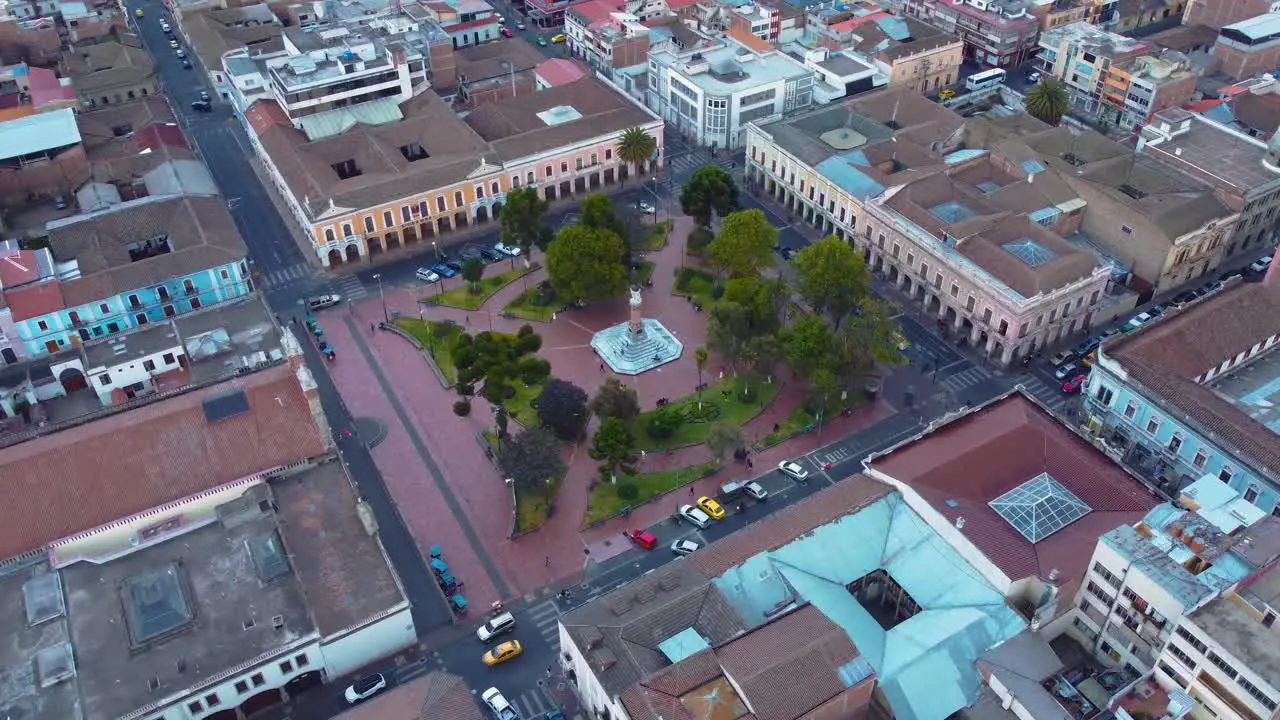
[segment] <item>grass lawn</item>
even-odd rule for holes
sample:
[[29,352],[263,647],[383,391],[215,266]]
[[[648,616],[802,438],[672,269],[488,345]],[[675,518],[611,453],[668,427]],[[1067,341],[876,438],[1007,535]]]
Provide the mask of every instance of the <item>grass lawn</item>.
[[537,411],[531,406],[531,402],[538,397],[542,390],[544,384],[540,383],[527,387],[518,379],[510,384],[517,391],[514,396],[503,403],[507,410],[509,417],[524,427],[537,427],[540,423]]
[[[656,413],[673,409],[691,419],[698,414],[698,394],[694,393],[674,400],[665,407],[640,414],[633,423],[638,448],[648,451],[662,450],[699,444],[706,440],[710,426],[718,422],[740,427],[770,404],[779,392],[780,383],[765,383],[759,379],[743,375],[737,378],[728,377],[703,391],[703,414],[709,421],[696,421],[688,419],[677,427],[670,437],[655,438],[649,433],[650,420]],[[754,394],[748,400],[743,397],[744,388]]]
[[562,304],[558,302],[553,292],[549,292],[549,297],[544,296],[544,292],[536,286],[525,291],[508,303],[503,309],[503,313],[517,318],[536,321],[549,322]]
[[459,337],[464,333],[463,328],[455,324],[406,318],[399,318],[393,322],[399,328],[411,334],[429,353],[448,383],[453,384],[457,379],[452,355]]
[[642,252],[656,252],[664,247],[673,224],[669,220],[650,225],[645,225],[638,231],[638,236],[633,239],[632,246],[635,250]]
[[715,285],[714,276],[708,271],[698,268],[683,266],[677,272],[676,281],[671,294],[693,298],[705,308],[709,308],[714,301],[713,292]]
[[654,262],[644,261],[635,263],[636,267],[634,271],[634,282],[640,286],[644,286],[651,279],[655,266]]
[[517,514],[516,533],[530,532],[537,529],[544,525],[550,514],[548,500],[553,501],[559,488],[560,482],[554,482],[548,488],[546,493],[521,491],[520,487],[516,489],[516,508]]
[[[807,427],[817,428],[818,420],[817,416],[808,411],[803,405],[795,408],[792,412],[779,426],[779,430],[770,433],[752,446],[757,450],[763,450],[786,441],[804,432]],[[851,394],[846,404],[852,409],[860,405],[862,401],[860,396]],[[828,419],[832,413],[838,414],[842,408],[833,405],[828,411]]]
[[[589,506],[583,518],[583,527],[587,527],[592,523],[608,519],[616,515],[626,506],[635,507],[659,495],[679,488],[695,480],[712,474],[719,469],[713,462],[691,467],[633,475],[619,475],[616,485],[607,481],[599,481],[593,489],[589,498]],[[634,485],[638,491],[637,497],[625,501],[617,495],[617,489],[626,484]]]
[[456,286],[437,294],[424,297],[423,302],[447,306],[467,310],[477,310],[494,294],[507,285],[540,268],[539,263],[533,263],[530,267],[526,268],[518,264],[515,269],[483,277],[477,284],[478,292],[473,293],[470,284],[458,278]]

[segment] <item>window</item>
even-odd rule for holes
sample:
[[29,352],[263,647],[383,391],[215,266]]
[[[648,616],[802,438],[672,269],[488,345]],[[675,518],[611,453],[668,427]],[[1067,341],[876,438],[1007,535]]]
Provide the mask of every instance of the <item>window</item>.
[[552,177],[553,173],[553,169],[551,165],[547,165],[544,170],[545,177]]
[[1180,687],[1185,689],[1186,685],[1186,681],[1170,667],[1165,662],[1160,662],[1158,666],[1160,670],[1176,684]]
[[388,210],[383,212],[383,226],[388,229],[394,225],[394,220],[392,212]]
[[1260,494],[1258,486],[1251,484],[1244,494],[1244,500],[1247,502],[1252,503],[1256,501]]
[[1276,619],[1276,615],[1272,610],[1268,610],[1264,616],[1262,622],[1262,626],[1269,628],[1273,625]]
[[249,687],[247,681],[241,680],[235,683],[235,688],[237,692],[241,694],[245,694],[249,692]]
[[562,162],[561,165],[561,169],[560,167],[561,174],[564,174],[568,172],[568,166],[567,162]]
[[1183,445],[1183,439],[1178,433],[1174,433],[1170,438],[1167,447],[1168,450],[1173,453],[1177,453]]
[[1100,576],[1109,584],[1113,587],[1119,588],[1122,581],[1099,562],[1095,561],[1092,570]]
[[1186,667],[1194,671],[1196,667],[1196,663],[1182,650],[1175,644],[1171,643],[1167,645],[1167,652],[1174,657]]
[[167,365],[171,365],[175,363],[176,359],[173,353],[165,353],[162,357],[163,362]]
[[1224,465],[1218,476],[1221,482],[1229,484],[1234,474],[1234,469],[1228,465]]
[[1131,420],[1135,417],[1137,408],[1135,404],[1131,402],[1127,402],[1123,413],[1125,418]]
[[1244,677],[1238,677],[1237,682],[1245,691],[1261,704],[1266,707],[1268,711],[1274,711],[1277,707],[1277,703],[1269,698],[1264,692]]
[[345,223],[342,225],[342,229],[344,237],[350,237],[354,234],[352,227],[349,223]]
[[412,222],[412,212],[410,206],[406,205],[401,207],[401,214],[402,222],[407,223]]
[[1211,651],[1207,655],[1209,662],[1220,669],[1224,674],[1233,679],[1237,679],[1238,673],[1233,667],[1217,654]]
[[301,653],[295,657],[295,662],[298,668],[306,667],[309,663],[308,657],[305,653]]
[[422,217],[420,218],[426,219],[429,214],[429,205],[425,200],[421,200],[418,204],[417,208],[418,214]]
[[436,198],[437,212],[444,212],[446,209],[446,200],[444,196],[440,196]]
[[156,366],[153,360],[147,359],[143,363],[144,370],[148,372],[154,372]]
[[497,181],[493,181],[490,188],[492,195],[497,195],[500,191],[499,184]]
[[454,196],[454,203],[455,207],[462,207],[464,203],[463,198],[463,193],[460,191],[455,191]]
[[535,183],[535,175],[534,171],[528,171],[526,174],[526,184],[531,185]]
[[109,306],[105,303],[99,304],[99,309],[100,313],[105,314],[110,312]]
[[202,712],[203,708],[202,704],[198,701],[193,701],[187,704],[188,710],[193,714],[198,714]]
[[605,151],[605,160],[607,161],[611,160],[613,155],[612,150],[612,149],[607,148]]
[[959,288],[957,284],[953,282],[950,287],[950,293],[952,297],[958,297]]
[[1193,466],[1198,469],[1202,469],[1206,463],[1207,457],[1202,449],[1197,451],[1193,459]]
[[220,704],[220,701],[216,693],[211,693],[205,696],[205,702],[208,708],[213,708]]
[[1157,418],[1152,418],[1148,420],[1145,428],[1147,433],[1152,435],[1156,434],[1160,426],[1160,422]]
[[1198,652],[1202,654],[1207,653],[1207,645],[1185,627],[1180,625],[1176,628],[1175,632],[1181,639],[1185,641]]
[[40,331],[48,331],[48,326],[46,321],[41,320],[37,322],[37,326]]
[[97,377],[99,384],[103,386],[107,386],[111,384],[111,379],[109,373],[105,373]]
[[332,228],[325,228],[324,234],[327,242],[332,243],[336,241],[336,237],[334,232]]
[[483,199],[485,196],[485,189],[483,185],[476,185],[474,189],[475,189],[475,195],[477,199]]
[[265,679],[262,673],[255,673],[249,678],[254,687],[259,687],[265,684]]
[[279,663],[279,667],[282,674],[288,674],[292,672],[293,668],[292,661],[286,660]]
[[967,311],[971,312],[975,309],[976,301],[974,297],[971,295],[967,297],[967,298],[965,307]]

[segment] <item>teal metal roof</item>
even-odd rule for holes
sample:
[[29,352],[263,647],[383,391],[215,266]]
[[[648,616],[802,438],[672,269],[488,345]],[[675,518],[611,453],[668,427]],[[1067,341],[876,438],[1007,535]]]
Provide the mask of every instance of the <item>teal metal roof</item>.
[[844,154],[827,158],[818,164],[815,169],[821,175],[852,195],[862,200],[883,192],[885,187],[858,169],[858,166],[866,167],[870,165],[864,153],[860,150],[854,150]]
[[673,665],[697,653],[710,647],[707,641],[694,628],[687,628],[659,644],[658,648],[668,659]]
[[945,164],[955,164],[978,157],[985,155],[987,151],[983,149],[962,149],[951,152],[944,157]]
[[[806,602],[813,604],[848,634],[862,655],[877,672],[878,682],[899,720],[941,720],[976,701],[982,681],[974,663],[982,653],[1019,633],[1027,626],[992,586],[895,493],[856,513],[820,527],[782,547],[757,554],[713,581],[750,627],[758,625],[779,612]],[[921,611],[886,631],[846,587],[877,569],[884,570],[919,604]]]

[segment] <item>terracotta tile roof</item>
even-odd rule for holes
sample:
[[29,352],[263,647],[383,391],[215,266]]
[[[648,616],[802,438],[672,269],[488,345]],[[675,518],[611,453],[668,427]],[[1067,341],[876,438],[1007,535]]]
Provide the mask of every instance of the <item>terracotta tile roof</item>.
[[536,68],[536,74],[551,86],[555,86],[575,81],[584,76],[586,72],[580,65],[569,60],[557,58],[553,58],[540,63]]
[[649,688],[673,696],[679,696],[706,683],[722,674],[721,666],[716,653],[708,648],[666,668],[659,671],[642,683]]
[[[1158,501],[1136,478],[1016,390],[870,460],[867,471],[890,478],[913,490],[953,526],[959,517],[965,517],[964,529],[958,530],[1014,582],[1033,575],[1046,580],[1053,569],[1059,570],[1058,586],[1068,588],[1083,577],[1097,537],[1119,525],[1139,521]],[[989,506],[989,502],[1045,472],[1092,509],[1087,515],[1033,544]]]
[[487,720],[461,677],[439,671],[433,671],[420,678],[398,686],[341,714],[341,720]]
[[716,651],[722,667],[740,689],[760,720],[794,720],[847,690],[839,670],[860,655],[846,633],[815,606],[807,605],[732,641]]
[[1265,94],[1243,93],[1236,96],[1230,103],[1230,108],[1237,121],[1250,128],[1262,133],[1263,139],[1269,138],[1280,124],[1280,95],[1272,93]]
[[22,251],[10,252],[0,256],[0,288],[13,288],[38,280],[40,276],[40,271],[34,251]]
[[155,67],[147,53],[139,47],[121,42],[109,41],[77,48],[63,53],[61,64],[64,75],[72,77],[77,93],[93,95],[116,88],[124,89],[138,84],[155,76]]
[[[303,474],[272,483],[272,493],[279,507],[278,512],[289,521],[280,525],[284,544],[306,594],[313,619],[323,637],[347,630],[402,602],[403,597],[388,565],[380,560],[382,552],[376,540],[368,534],[356,511],[356,496],[341,463],[330,462]],[[313,538],[324,536],[327,542],[315,543]]]
[[62,287],[58,282],[50,281],[42,283],[29,285],[4,292],[5,301],[11,312],[14,322],[26,320],[63,309],[67,306]]
[[[6,530],[0,537],[0,559],[43,547],[57,540],[270,469],[325,454],[326,449],[294,372],[288,365],[280,365],[236,380],[171,398],[10,447],[0,457],[0,506],[6,509]],[[213,422],[207,421],[202,402],[243,389],[248,405],[248,411]]]
[[121,143],[121,139],[115,132],[117,128],[126,127],[135,133],[153,123],[175,123],[176,119],[168,103],[161,97],[150,96],[126,103],[104,106],[78,114],[77,121],[83,142],[87,149],[92,149],[100,145]]
[[779,548],[820,526],[857,512],[894,491],[890,487],[862,475],[855,475],[754,523],[733,534],[731,542],[722,541],[714,543],[691,556],[688,561],[707,577],[718,577],[751,557],[767,550]]
[[1266,283],[1239,283],[1182,311],[1176,311],[1134,333],[1130,333],[1105,344],[1102,354],[1113,359],[1147,390],[1145,395],[1185,415],[1223,444],[1273,472],[1280,472],[1280,437],[1209,388],[1195,382],[1195,378],[1278,332],[1276,319],[1280,317],[1280,288]]
[[168,124],[154,123],[136,132],[134,137],[137,148],[141,151],[153,150],[159,147],[170,147],[189,148],[186,139],[180,127],[175,123]]
[[270,127],[279,126],[292,129],[292,125],[287,115],[275,100],[257,100],[245,113],[246,118],[255,135],[261,137]]

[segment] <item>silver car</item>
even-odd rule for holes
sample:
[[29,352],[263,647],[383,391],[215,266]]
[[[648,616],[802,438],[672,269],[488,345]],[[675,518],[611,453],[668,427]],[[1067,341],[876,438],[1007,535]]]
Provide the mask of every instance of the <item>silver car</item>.
[[792,461],[781,461],[778,466],[779,470],[784,474],[790,477],[800,483],[806,483],[809,473],[798,462]]
[[692,524],[701,529],[705,529],[710,523],[711,519],[704,511],[699,508],[687,504],[681,506],[679,510],[679,515]]
[[671,548],[672,552],[676,555],[683,556],[689,555],[702,547],[697,541],[687,540],[678,540],[672,543]]

